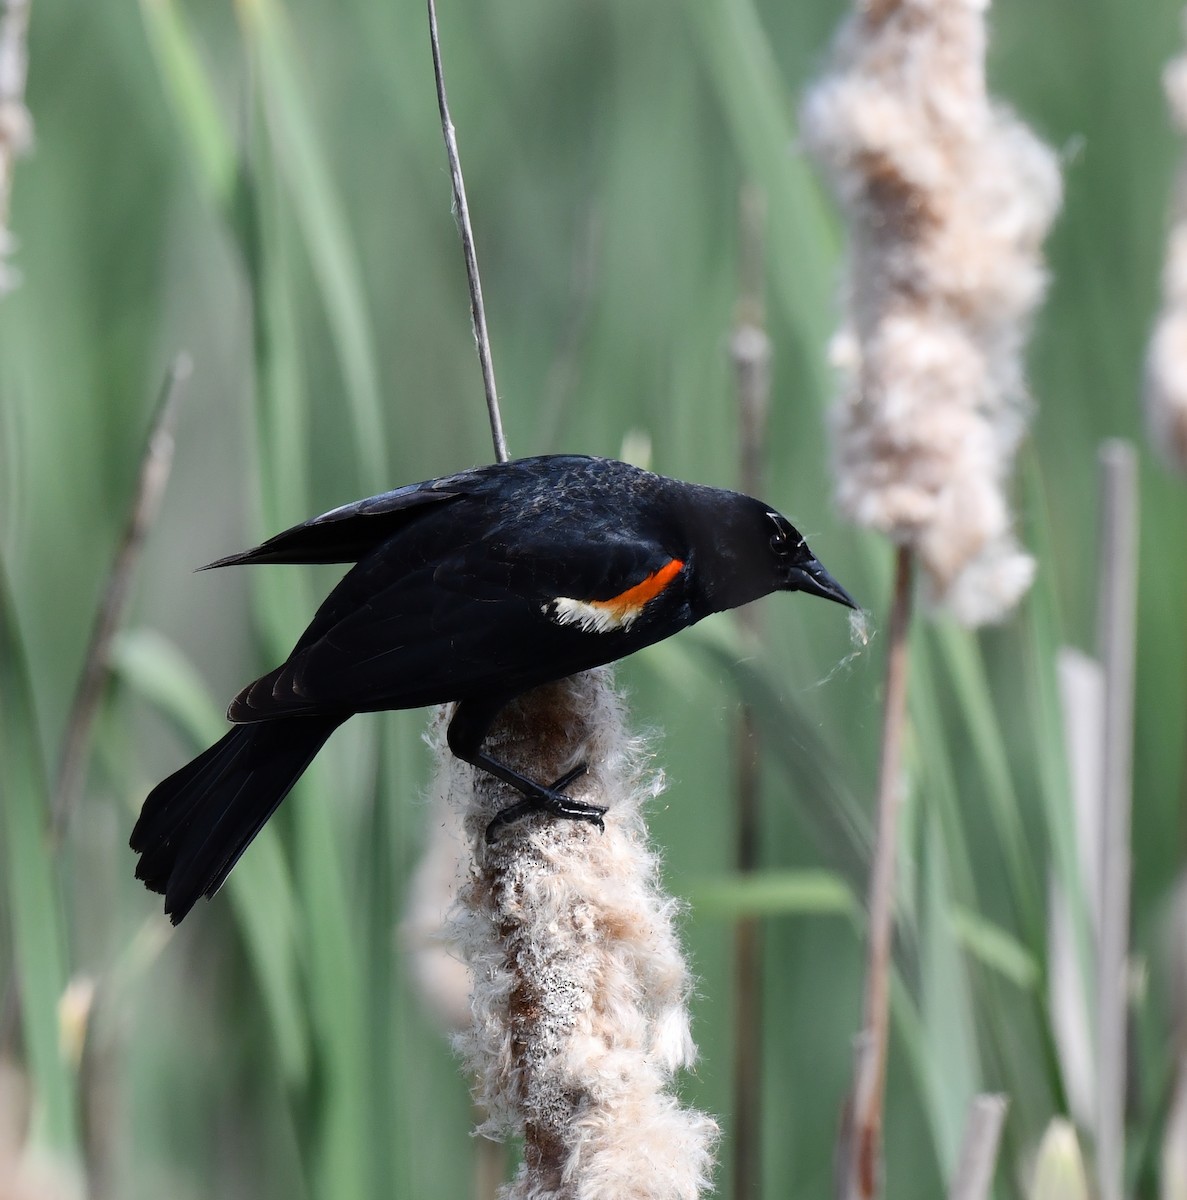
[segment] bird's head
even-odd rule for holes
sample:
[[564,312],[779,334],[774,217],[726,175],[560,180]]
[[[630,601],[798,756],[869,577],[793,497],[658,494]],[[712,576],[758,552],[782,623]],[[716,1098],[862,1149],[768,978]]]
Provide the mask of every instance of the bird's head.
[[817,559],[798,530],[780,513],[752,497],[733,494],[729,519],[714,526],[714,552],[720,567],[713,573],[715,586],[709,603],[715,611],[732,608],[775,591],[802,591],[857,609],[858,605]]
[[810,550],[804,538],[786,518],[774,510],[766,510],[765,515],[768,522],[768,544],[775,576],[779,580],[775,590],[802,591],[840,603],[856,610],[859,606],[845,590],[830,574]]

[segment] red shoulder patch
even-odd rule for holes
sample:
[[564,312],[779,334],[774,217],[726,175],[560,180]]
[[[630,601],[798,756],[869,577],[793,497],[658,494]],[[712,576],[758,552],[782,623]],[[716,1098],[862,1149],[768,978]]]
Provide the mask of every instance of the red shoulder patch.
[[609,599],[588,601],[567,597],[558,597],[545,608],[559,624],[576,624],[588,632],[606,632],[629,627],[640,615],[647,603],[659,596],[679,574],[684,565],[683,560],[673,558],[639,583]]

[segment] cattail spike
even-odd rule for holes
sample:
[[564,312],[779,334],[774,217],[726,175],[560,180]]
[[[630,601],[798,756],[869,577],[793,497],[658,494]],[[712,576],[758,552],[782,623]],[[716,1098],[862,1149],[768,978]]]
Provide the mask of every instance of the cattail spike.
[[490,1116],[481,1131],[491,1136],[523,1135],[525,1161],[503,1200],[694,1200],[708,1188],[717,1126],[708,1116],[682,1107],[670,1091],[673,1074],[695,1058],[687,1010],[690,979],[673,926],[678,905],[659,888],[658,858],[648,844],[640,806],[659,792],[660,778],[646,771],[644,749],[626,733],[621,703],[604,668],[539,689],[514,702],[500,717],[485,743],[500,760],[536,779],[557,779],[581,761],[590,769],[569,791],[574,799],[607,806],[604,833],[589,824],[533,816],[501,828],[493,845],[486,842],[486,827],[497,812],[521,798],[496,780],[450,757],[439,738],[439,765],[453,802],[459,805],[476,862],[454,918],[454,936],[472,970],[474,1026],[456,1041],[478,1080],[474,1097]]
[[808,94],[801,119],[805,140],[827,168],[850,223],[851,248],[844,324],[832,354],[844,381],[834,424],[838,503],[847,516],[916,552],[926,573],[930,597],[968,625],[1001,619],[1030,584],[1035,564],[1016,542],[1004,489],[1030,410],[1023,377],[1022,354],[1030,316],[1047,283],[1038,248],[1058,208],[1061,188],[1056,159],[1007,109],[987,97],[984,78],[986,0],[886,0],[864,3],[840,32],[832,69]]

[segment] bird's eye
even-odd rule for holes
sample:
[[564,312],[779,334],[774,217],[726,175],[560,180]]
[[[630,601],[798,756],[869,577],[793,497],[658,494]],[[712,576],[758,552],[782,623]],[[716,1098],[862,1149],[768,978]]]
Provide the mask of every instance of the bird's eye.
[[772,550],[781,555],[787,553],[790,548],[790,539],[786,523],[773,513],[767,513],[774,526],[774,531],[771,535],[769,541]]

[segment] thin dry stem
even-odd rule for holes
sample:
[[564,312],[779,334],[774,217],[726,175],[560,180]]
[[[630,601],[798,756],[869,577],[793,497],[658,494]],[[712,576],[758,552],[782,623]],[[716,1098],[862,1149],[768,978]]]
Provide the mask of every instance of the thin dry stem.
[[[740,285],[735,325],[730,345],[739,415],[740,488],[756,496],[763,493],[763,461],[770,401],[770,342],[764,327],[764,239],[765,203],[762,193],[751,186],[741,192],[739,229]],[[733,1194],[740,1198],[759,1196],[761,1189],[762,1059],[762,947],[760,922],[755,916],[742,916],[734,926],[734,967]],[[741,873],[757,868],[760,833],[760,741],[755,714],[750,704],[742,704],[736,732],[736,863]],[[741,608],[736,617],[746,635],[758,639],[762,620],[757,605]]]
[[92,731],[109,671],[111,647],[130,602],[132,580],[150,529],[156,517],[170,473],[174,450],[174,432],[183,386],[193,369],[188,354],[178,354],[170,365],[163,381],[141,461],[137,484],[124,532],[107,578],[89,640],[80,677],[67,722],[51,814],[51,835],[56,844],[64,835],[80,789]]
[[1124,1104],[1126,1092],[1126,1049],[1130,850],[1138,528],[1137,513],[1136,457],[1130,444],[1112,440],[1101,450],[1102,514],[1098,569],[1098,656],[1104,669],[1105,695],[1102,759],[1101,917],[1098,968],[1098,1077],[1096,1146],[1101,1200],[1122,1200],[1124,1188]]
[[902,751],[906,720],[908,648],[912,592],[912,553],[900,547],[896,555],[896,569],[892,605],[888,625],[888,654],[879,768],[877,838],[871,872],[868,906],[867,957],[863,1018],[852,1097],[851,1130],[842,1141],[841,1194],[846,1200],[869,1200],[880,1193],[882,1126],[889,1024],[889,985],[893,936],[898,818],[903,796]]
[[1008,1103],[1006,1097],[1001,1095],[983,1094],[975,1097],[970,1106],[957,1166],[948,1194],[948,1200],[986,1200],[990,1197],[1001,1135]]
[[1065,646],[1058,651],[1056,663],[1065,745],[1069,768],[1078,885],[1073,891],[1053,872],[1049,887],[1048,960],[1048,1005],[1069,1115],[1087,1129],[1095,1126],[1098,1062],[1094,1017],[1096,998],[1091,983],[1101,919],[1102,813],[1101,755],[1105,686],[1101,665],[1091,656]]
[[508,452],[502,423],[476,253],[455,131],[449,111],[441,55],[436,10],[434,0],[428,0],[429,27],[438,102],[451,177],[454,200],[465,260],[471,303],[471,317],[481,368],[495,456],[498,462],[507,462]]

